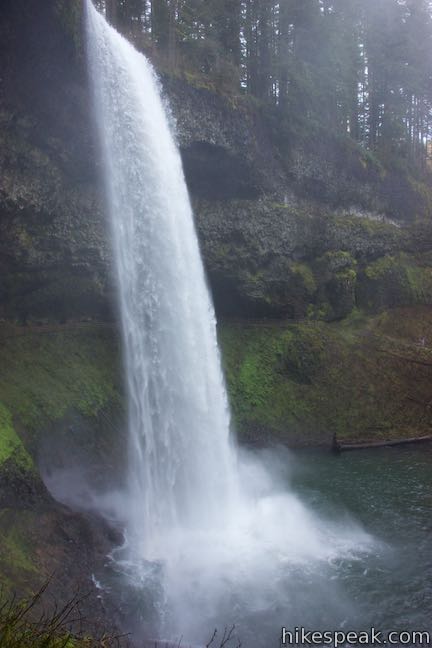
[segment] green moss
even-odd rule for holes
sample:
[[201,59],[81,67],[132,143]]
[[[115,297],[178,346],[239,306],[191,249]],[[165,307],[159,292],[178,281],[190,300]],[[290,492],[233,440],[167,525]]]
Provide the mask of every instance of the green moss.
[[[427,346],[432,326],[432,310],[415,308],[386,312],[372,317],[357,309],[340,322],[305,322],[294,325],[277,323],[246,325],[224,323],[219,329],[229,393],[237,429],[241,438],[254,441],[280,440],[292,445],[329,444],[335,432],[339,437],[355,439],[396,438],[428,432],[432,419],[428,406],[432,376],[432,353]],[[426,361],[423,367],[403,359],[420,356]]]
[[374,172],[381,177],[385,177],[386,173],[387,173],[382,163],[373,151],[361,148],[360,153],[361,154],[360,161],[363,167],[368,169]]
[[299,387],[297,375],[291,380],[285,369],[287,351],[294,335],[294,329],[244,327],[233,325],[224,325],[220,331],[224,362],[235,420],[240,431],[247,436],[248,426],[253,425],[272,430],[277,437],[290,425],[295,425],[299,419],[304,420],[309,418],[308,405],[298,394]]
[[175,75],[171,69],[170,71],[172,76],[183,76],[187,83],[193,87],[198,89],[205,90],[212,92],[217,92],[217,85],[215,81],[204,75],[200,72],[190,70],[186,70],[179,72]]
[[337,250],[328,252],[316,260],[315,265],[316,275],[319,279],[318,305],[315,309],[315,318],[320,319],[332,320],[344,318],[352,311],[356,304],[356,297],[355,292],[357,277],[357,261],[350,253],[344,250]]
[[406,232],[401,228],[396,227],[389,223],[367,218],[361,218],[357,216],[343,215],[345,216],[330,216],[327,221],[327,236],[331,244],[336,246],[341,250],[345,250],[357,257],[366,256],[372,254],[376,250],[382,254],[401,248],[403,242],[406,238]]
[[416,302],[424,304],[429,304],[432,300],[432,268],[428,267],[424,267],[407,264],[405,269],[407,281],[410,287],[410,291],[414,297]]
[[432,209],[432,193],[430,183],[422,182],[410,176],[409,180],[409,184],[415,194],[418,196],[422,209],[421,211],[427,216],[431,213]]
[[356,281],[357,275],[356,271],[352,269],[348,269],[340,273],[339,271],[336,275],[336,276],[340,281],[352,283]]
[[313,319],[325,321],[331,321],[334,317],[333,310],[330,303],[326,302],[321,302],[316,306],[315,306],[313,310],[313,315],[309,318]]
[[284,365],[293,379],[301,383],[310,384],[317,371],[320,367],[324,358],[324,341],[320,327],[316,325],[310,325],[293,328],[292,333],[286,341],[284,349],[283,358]]
[[311,296],[317,291],[317,286],[315,278],[313,272],[311,268],[308,264],[304,263],[294,263],[291,267],[293,273],[299,277],[303,286],[309,295]]
[[360,278],[361,283],[359,293],[360,304],[372,309],[394,306],[416,304],[429,304],[432,300],[432,268],[421,264],[421,259],[405,254],[393,255],[388,255],[377,260],[365,268],[363,274]]
[[[2,537],[0,543],[0,563],[8,563],[9,566],[6,572],[14,571],[22,573],[24,572],[37,573],[30,543],[15,525],[8,528],[8,524],[3,520],[10,515],[8,511],[0,511],[0,525],[2,529]],[[26,513],[21,513],[23,519]]]
[[262,271],[251,272],[247,271],[243,271],[242,276],[243,280],[250,285],[254,286],[258,286],[261,285],[264,277],[264,272]]
[[342,250],[338,250],[336,251],[330,251],[325,254],[318,262],[319,266],[324,266],[325,269],[331,272],[337,272],[346,269],[351,268],[355,268],[357,264],[356,260],[353,257],[349,252]]
[[53,163],[48,154],[39,148],[35,147],[29,139],[28,135],[32,127],[24,127],[19,130],[13,122],[7,130],[2,130],[0,137],[0,141],[3,147],[8,150],[8,167],[18,166],[24,176],[31,176],[32,183],[47,183],[59,185],[62,181],[60,173]]
[[116,338],[108,328],[102,326],[82,325],[71,325],[28,330],[24,327],[3,327],[0,331],[1,346],[0,351],[0,361],[2,368],[0,379],[0,399],[20,429],[24,429],[30,440],[48,425],[61,419],[72,409],[87,418],[96,417],[107,404],[118,403],[120,398],[118,385],[119,375],[118,348]]
[[373,280],[382,278],[386,276],[390,272],[397,268],[398,266],[396,258],[392,256],[386,256],[379,259],[366,267],[364,272],[366,277]]
[[29,511],[14,511],[10,509],[2,509],[0,513],[0,592],[7,595],[12,594],[19,590],[23,593],[30,594],[34,587],[39,587],[41,575],[37,565],[36,557],[28,527],[35,524],[35,514]]
[[215,256],[221,258],[225,258],[231,256],[232,252],[232,250],[231,246],[227,243],[221,243],[220,245],[214,248],[213,252]]
[[33,464],[30,456],[24,447],[19,437],[15,431],[12,422],[12,418],[10,413],[0,402],[0,467],[7,461],[11,459],[22,468],[26,470],[32,470]]

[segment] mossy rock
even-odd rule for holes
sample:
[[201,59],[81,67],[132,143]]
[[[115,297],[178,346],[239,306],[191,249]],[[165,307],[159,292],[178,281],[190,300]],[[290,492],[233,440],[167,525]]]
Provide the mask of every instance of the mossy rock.
[[422,264],[422,260],[406,254],[388,255],[379,259],[366,267],[360,275],[357,290],[357,302],[359,306],[372,310],[376,310],[384,308],[415,304],[432,304],[432,268]]
[[348,270],[355,269],[357,265],[357,262],[350,252],[344,250],[328,251],[320,258],[316,262],[317,267],[322,273],[330,274]]
[[20,438],[13,427],[12,417],[10,413],[2,403],[0,403],[0,470],[3,470],[4,466],[9,462],[14,464],[24,471],[29,471],[33,470],[33,462],[29,454],[25,448]]
[[310,316],[328,321],[340,319],[349,315],[356,305],[357,260],[349,252],[344,250],[328,251],[315,261],[315,274],[319,279],[318,306],[311,310]]
[[326,287],[327,298],[332,308],[332,319],[341,319],[349,315],[356,306],[356,292],[357,274],[355,270],[351,269],[345,269],[344,271],[336,272],[327,284]]
[[[71,323],[66,325],[15,326],[4,324],[0,329],[0,362],[3,368],[0,380],[0,422],[4,440],[2,454],[13,453],[17,461],[31,463],[30,457],[48,469],[50,465],[61,466],[70,461],[79,462],[79,457],[95,467],[92,472],[99,481],[109,473],[113,476],[121,469],[125,446],[124,401],[121,383],[121,365],[119,355],[119,340],[115,331],[110,326],[87,323]],[[103,471],[96,469],[98,465],[107,467]]]
[[[308,438],[313,426],[312,405],[300,396],[306,382],[310,381],[317,368],[318,361],[309,350],[311,343],[315,351],[323,349],[320,340],[313,340],[314,324],[307,325],[305,332],[296,327],[224,324],[220,328],[220,338],[222,346],[223,358],[235,425],[242,439],[248,441],[264,443],[290,436],[290,429],[293,436],[303,436],[303,440]],[[302,351],[295,344],[303,342]]]
[[387,254],[395,253],[403,247],[409,236],[405,230],[390,223],[379,221],[364,217],[347,215],[340,216],[331,215],[325,221],[325,225],[321,243],[324,252],[335,252],[337,260],[341,250],[350,255],[360,262],[364,262],[370,259]]
[[356,306],[357,275],[366,267],[381,257],[399,255],[401,250],[410,250],[413,245],[412,231],[385,220],[379,221],[377,215],[334,213],[302,204],[286,205],[265,200],[212,202],[201,200],[196,202],[197,223],[204,257],[218,312],[223,316],[278,317],[321,319],[329,321],[346,317]]
[[295,276],[298,277],[302,286],[310,298],[313,297],[317,289],[317,283],[312,269],[309,264],[297,262],[291,265],[291,269]]
[[283,363],[290,377],[301,384],[311,384],[313,379],[323,362],[325,355],[325,347],[323,338],[320,329],[312,325],[291,329],[292,335],[286,338],[283,354]]

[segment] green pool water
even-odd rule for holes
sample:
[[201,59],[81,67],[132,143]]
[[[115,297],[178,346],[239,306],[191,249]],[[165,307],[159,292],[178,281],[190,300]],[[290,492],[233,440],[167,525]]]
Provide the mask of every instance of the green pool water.
[[347,516],[356,521],[377,540],[377,549],[357,560],[333,565],[334,575],[329,577],[339,582],[345,596],[353,602],[353,610],[346,622],[365,629],[374,626],[384,631],[432,629],[432,447],[425,445],[351,452],[334,455],[322,453],[297,453],[290,463],[291,486],[312,509],[328,516]]

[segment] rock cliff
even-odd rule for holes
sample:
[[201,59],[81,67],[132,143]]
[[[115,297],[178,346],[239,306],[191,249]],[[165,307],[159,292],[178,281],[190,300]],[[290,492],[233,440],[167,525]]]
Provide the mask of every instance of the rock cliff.
[[[271,122],[243,97],[229,97],[189,84],[183,79],[164,76],[161,80],[176,126],[188,184],[195,204],[197,225],[210,281],[220,315],[339,319],[356,307],[371,308],[428,302],[430,291],[429,269],[430,229],[426,220],[432,198],[430,187],[406,173],[386,168],[357,147],[329,139],[325,142],[293,141],[289,149],[281,151]],[[113,297],[109,243],[101,194],[90,101],[85,68],[80,3],[51,2],[32,12],[31,3],[7,3],[2,15],[2,59],[5,63],[0,98],[1,177],[0,192],[0,266],[3,279],[0,291],[0,315],[24,321],[44,318],[65,320],[86,316],[106,319],[112,312]],[[403,267],[414,270],[410,275],[390,271],[399,254],[404,252]],[[379,300],[373,296],[375,284],[379,284]]]
[[[195,212],[203,255],[219,318],[222,350],[236,429],[241,438],[252,443],[279,441],[291,445],[330,445],[334,433],[347,437],[397,437],[429,428],[432,279],[432,187],[426,177],[414,177],[406,170],[384,165],[367,152],[329,137],[319,143],[298,137],[281,146],[273,121],[244,97],[224,96],[180,77],[160,78],[171,110]],[[85,455],[89,475],[118,474],[124,445],[123,403],[112,269],[85,66],[81,8],[79,0],[4,0],[0,20],[1,80],[0,89],[0,330],[2,371],[0,378],[0,525],[5,531],[0,542],[5,586],[40,583],[66,559],[62,551],[49,559],[46,547],[61,536],[79,552],[82,536],[94,537],[95,555],[86,554],[87,563],[95,563],[115,540],[103,526],[94,527],[84,513],[74,516],[53,502],[44,485],[55,467],[69,467]],[[31,510],[25,538],[14,490]],[[36,530],[39,509],[51,531]]]

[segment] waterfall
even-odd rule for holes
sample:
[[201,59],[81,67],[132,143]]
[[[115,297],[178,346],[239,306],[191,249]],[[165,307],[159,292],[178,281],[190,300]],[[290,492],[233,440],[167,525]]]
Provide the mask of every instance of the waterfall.
[[133,513],[133,523],[141,529],[149,552],[157,551],[157,539],[174,527],[193,524],[193,520],[204,515],[212,518],[229,500],[235,480],[234,459],[229,437],[229,412],[217,344],[215,315],[207,287],[180,157],[172,136],[155,74],[150,64],[89,5],[89,53],[103,153],[103,159],[119,293],[127,387],[130,449],[128,474],[131,502],[138,507]]
[[[160,632],[175,638],[176,633],[187,632],[190,639],[204,641],[216,623],[223,626],[243,618],[252,627],[251,615],[264,628],[263,616],[276,608],[302,611],[300,566],[313,560],[326,564],[331,558],[349,553],[354,546],[367,545],[368,537],[356,527],[323,522],[275,479],[274,461],[269,472],[262,459],[244,458],[230,441],[230,416],[217,342],[215,316],[206,281],[179,152],[172,135],[159,83],[148,60],[110,26],[87,0],[86,15],[90,79],[93,90],[118,288],[127,389],[129,441],[126,489],[122,506],[128,544],[121,560],[129,565],[128,577],[138,588],[157,579],[164,593],[157,606],[160,613]],[[267,645],[255,638],[248,645]],[[148,565],[161,565],[157,575]]]

